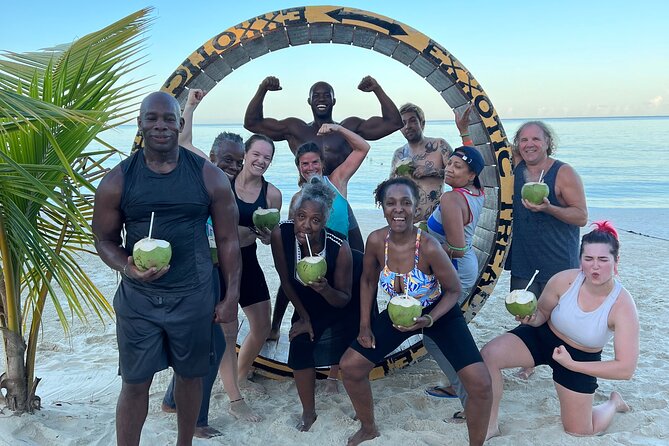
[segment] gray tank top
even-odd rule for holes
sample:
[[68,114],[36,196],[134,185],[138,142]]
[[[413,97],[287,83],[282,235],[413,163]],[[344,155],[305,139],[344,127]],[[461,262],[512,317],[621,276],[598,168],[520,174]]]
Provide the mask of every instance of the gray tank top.
[[[478,220],[481,214],[484,203],[484,193],[482,188],[476,196],[464,188],[458,188],[453,190],[461,194],[467,202],[470,213],[470,222],[464,226],[464,233],[465,243],[467,250],[463,257],[454,259],[452,261],[456,269],[463,289],[471,288],[475,283],[478,276],[478,261],[472,246],[473,239]],[[427,221],[428,228],[428,232],[436,238],[442,244],[446,242],[446,237],[441,216],[441,209],[439,204]]]
[[177,165],[171,172],[164,174],[154,172],[147,167],[144,157],[144,150],[139,150],[121,163],[124,179],[124,186],[120,206],[125,218],[126,239],[125,246],[127,253],[131,255],[135,243],[148,235],[152,211],[155,212],[152,234],[152,238],[162,239],[170,242],[172,249],[172,258],[169,271],[156,281],[146,283],[123,277],[124,281],[134,288],[144,292],[174,295],[189,295],[201,287],[210,285],[213,268],[206,231],[206,222],[209,215],[210,197],[206,189],[202,174],[204,159],[180,147]]
[[[511,275],[523,279],[530,279],[536,270],[540,270],[535,280],[546,283],[556,272],[579,267],[578,253],[579,249],[579,230],[578,226],[565,223],[554,217],[542,212],[532,212],[523,206],[521,200],[521,189],[525,182],[526,165],[523,160],[514,170],[513,229],[511,252]],[[549,194],[548,198],[552,205],[561,206],[555,193],[555,184],[558,171],[564,163],[556,160],[542,179],[549,187]]]

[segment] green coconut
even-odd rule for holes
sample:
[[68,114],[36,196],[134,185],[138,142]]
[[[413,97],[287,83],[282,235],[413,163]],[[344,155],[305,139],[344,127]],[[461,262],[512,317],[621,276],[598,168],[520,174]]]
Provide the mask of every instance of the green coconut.
[[543,203],[544,198],[547,198],[549,194],[549,188],[547,184],[542,182],[529,182],[524,184],[521,190],[521,194],[522,198],[536,205]]
[[133,248],[133,256],[134,262],[138,269],[145,271],[153,267],[160,269],[168,265],[171,259],[172,252],[170,243],[164,240],[156,239],[146,237],[136,242]]
[[280,219],[280,213],[278,209],[271,208],[269,209],[258,208],[258,209],[254,211],[252,218],[253,223],[258,230],[266,229],[271,230],[279,223]]
[[389,316],[393,324],[400,326],[407,327],[411,326],[415,324],[415,319],[421,316],[423,308],[419,300],[415,299],[404,294],[394,296],[389,302],[387,308]]
[[505,304],[507,309],[512,315],[521,317],[522,318],[530,316],[536,312],[537,308],[537,301],[536,296],[532,292],[524,290],[515,290],[509,293],[505,299]]
[[318,256],[308,256],[299,261],[296,266],[296,271],[299,278],[305,285],[316,281],[324,277],[327,271],[327,264],[325,258]]
[[396,164],[395,171],[396,175],[401,176],[405,176],[410,177],[414,173],[415,167],[411,159],[405,159]]

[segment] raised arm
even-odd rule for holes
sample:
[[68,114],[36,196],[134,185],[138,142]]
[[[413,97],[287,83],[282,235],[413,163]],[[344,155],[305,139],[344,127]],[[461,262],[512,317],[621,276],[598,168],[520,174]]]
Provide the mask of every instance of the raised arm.
[[203,167],[203,174],[207,188],[211,196],[210,213],[212,220],[215,240],[217,248],[218,260],[226,286],[225,299],[216,306],[216,322],[225,323],[234,321],[237,317],[237,306],[239,297],[241,274],[241,254],[237,229],[238,223],[238,212],[234,196],[227,176],[219,169],[212,164],[206,162]]
[[289,139],[298,133],[297,126],[305,123],[297,118],[289,118],[281,120],[264,117],[263,106],[264,99],[268,91],[278,91],[282,89],[278,78],[272,76],[268,76],[262,81],[247,107],[244,119],[244,127],[251,132],[263,134],[275,141],[281,141]]
[[535,205],[523,199],[522,202],[526,208],[534,212],[544,212],[566,223],[582,227],[586,225],[588,215],[585,194],[583,184],[580,177],[570,165],[564,164],[558,171],[555,186],[557,198],[564,207],[551,204],[549,200],[545,198],[543,204]]
[[347,195],[347,183],[359,168],[370,150],[370,145],[359,135],[339,124],[323,124],[318,131],[317,135],[325,135],[329,133],[337,133],[343,136],[352,149],[351,153],[347,157],[329,176],[330,180],[345,198]]
[[341,122],[342,125],[363,137],[366,140],[378,140],[400,129],[403,125],[401,116],[395,104],[387,95],[375,79],[370,76],[365,76],[360,83],[357,88],[364,92],[373,92],[376,96],[381,106],[381,110],[382,116],[374,116],[364,120],[358,117],[351,117],[347,118]]
[[474,144],[468,129],[469,125],[469,118],[471,113],[473,109],[473,104],[468,104],[470,105],[461,112],[455,112],[455,121],[462,141],[462,145],[474,146]]
[[207,92],[199,89],[189,89],[188,98],[183,111],[182,116],[184,120],[184,125],[179,137],[179,144],[190,151],[208,160],[210,159],[204,152],[193,145],[192,140],[193,114],[195,110]]

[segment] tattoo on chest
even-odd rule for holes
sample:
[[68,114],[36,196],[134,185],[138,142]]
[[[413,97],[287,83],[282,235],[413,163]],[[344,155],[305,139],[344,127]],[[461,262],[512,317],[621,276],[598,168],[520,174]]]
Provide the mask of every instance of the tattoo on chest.
[[427,154],[435,152],[438,150],[438,145],[433,142],[428,142],[425,146],[425,153]]

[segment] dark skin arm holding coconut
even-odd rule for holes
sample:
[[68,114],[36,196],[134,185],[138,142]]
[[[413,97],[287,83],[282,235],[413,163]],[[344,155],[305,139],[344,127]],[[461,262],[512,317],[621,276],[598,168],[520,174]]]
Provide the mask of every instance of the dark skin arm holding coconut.
[[291,328],[289,334],[289,340],[302,333],[309,333],[310,339],[314,340],[314,335],[310,320],[310,316],[303,305],[295,290],[290,282],[290,274],[287,266],[281,234],[280,226],[276,226],[272,232],[271,239],[271,245],[274,262],[277,271],[279,275],[281,286],[289,300],[293,305],[300,318]]
[[150,282],[158,279],[169,271],[169,265],[159,269],[153,267],[143,271],[137,268],[133,261],[133,257],[129,256],[122,244],[121,232],[123,227],[123,216],[120,208],[120,204],[124,181],[123,174],[120,166],[115,166],[102,180],[95,193],[95,205],[92,222],[92,228],[95,239],[95,247],[101,259],[111,268],[124,274],[128,277],[141,281]]
[[[456,303],[461,291],[460,281],[454,268],[449,258],[438,242],[428,234],[423,233],[421,236],[420,257],[421,261],[419,265],[425,261],[441,285],[442,295],[439,301],[429,314],[434,322],[451,310]],[[409,327],[405,327],[394,325],[399,331],[408,332],[422,329],[431,324],[430,319],[424,316],[415,319],[415,324]]]

